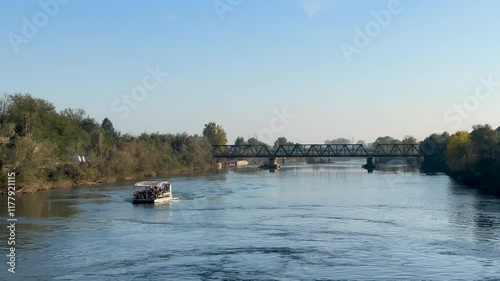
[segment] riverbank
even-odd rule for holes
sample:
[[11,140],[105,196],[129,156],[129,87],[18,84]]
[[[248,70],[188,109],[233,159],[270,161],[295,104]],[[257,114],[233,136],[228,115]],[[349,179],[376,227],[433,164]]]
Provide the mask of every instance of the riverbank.
[[493,177],[489,178],[484,177],[469,171],[453,172],[448,171],[444,173],[454,180],[476,189],[490,193],[500,198],[500,183],[495,181]]
[[[180,175],[191,174],[210,171],[215,168],[209,166],[201,168],[187,168],[141,174],[134,175],[123,177],[107,177],[96,180],[72,180],[66,179],[54,181],[46,181],[39,183],[16,185],[16,193],[33,193],[39,191],[53,189],[60,189],[76,187],[81,187],[98,186],[115,182],[137,180]],[[3,184],[0,190],[0,195],[4,195],[7,194],[7,186]]]

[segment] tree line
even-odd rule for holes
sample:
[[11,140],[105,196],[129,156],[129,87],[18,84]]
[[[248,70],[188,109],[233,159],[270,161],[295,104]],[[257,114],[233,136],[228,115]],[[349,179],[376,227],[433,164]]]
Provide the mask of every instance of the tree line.
[[[110,119],[105,118],[101,123],[88,116],[83,109],[67,109],[57,112],[53,104],[45,100],[33,97],[28,93],[5,94],[0,100],[0,165],[2,186],[6,187],[6,172],[15,172],[17,186],[35,190],[60,184],[66,182],[77,184],[156,175],[176,170],[205,168],[213,164],[214,160],[211,153],[211,143],[227,142],[224,130],[214,123],[206,124],[202,135],[182,133],[172,134],[146,133],[136,136],[129,134],[123,134],[115,129]],[[87,161],[72,161],[74,155],[83,155]]]
[[422,170],[425,172],[442,172],[447,174],[453,178],[471,185],[475,185],[493,192],[500,196],[500,127],[494,129],[489,125],[475,125],[470,133],[466,131],[459,131],[451,135],[446,132],[439,134],[433,134],[425,139],[421,145],[427,155],[422,163]]

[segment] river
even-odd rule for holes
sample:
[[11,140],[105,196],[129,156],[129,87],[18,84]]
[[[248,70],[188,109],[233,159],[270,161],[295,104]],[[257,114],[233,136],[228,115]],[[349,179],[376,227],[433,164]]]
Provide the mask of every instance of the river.
[[[16,196],[16,274],[7,272],[7,231],[2,227],[2,263],[0,280],[285,280],[374,280],[404,279],[421,280],[500,280],[500,199],[459,184],[442,174],[424,175],[411,168],[398,166],[370,173],[360,168],[363,162],[354,160],[320,165],[290,163],[275,173],[251,167],[210,173],[171,177],[175,201],[157,206],[130,204],[131,182],[67,189],[59,189]],[[7,205],[5,195],[0,203],[1,219],[7,226]]]

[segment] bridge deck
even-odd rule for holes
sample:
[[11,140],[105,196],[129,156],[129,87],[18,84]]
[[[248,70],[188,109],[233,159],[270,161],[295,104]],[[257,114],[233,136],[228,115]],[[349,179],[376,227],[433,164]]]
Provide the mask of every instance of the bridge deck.
[[265,145],[213,145],[213,156],[216,158],[262,158],[285,157],[302,157],[306,158],[329,157],[360,157],[364,158],[371,157],[419,157],[423,155],[419,144],[377,144],[373,149],[368,149],[360,144],[315,144],[307,145],[298,144],[294,145],[281,145],[277,148],[273,148]]

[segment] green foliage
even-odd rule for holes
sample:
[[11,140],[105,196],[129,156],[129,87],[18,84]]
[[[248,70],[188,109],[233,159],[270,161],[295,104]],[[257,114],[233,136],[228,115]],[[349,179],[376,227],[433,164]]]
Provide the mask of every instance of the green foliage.
[[8,95],[9,102],[7,114],[7,121],[16,124],[15,130],[17,135],[22,137],[30,135],[35,139],[39,139],[48,138],[52,132],[50,128],[59,115],[56,113],[55,108],[52,104],[44,100],[35,98],[28,94],[16,93],[17,94]]
[[406,135],[401,142],[403,144],[415,144],[417,143],[417,139],[416,138],[412,136]]
[[434,172],[444,172],[449,169],[446,163],[445,148],[450,136],[447,132],[440,134],[433,134],[425,139],[420,144],[420,148],[423,153],[424,157],[424,161],[422,163],[422,167],[423,171]]
[[[475,125],[471,133],[460,131],[450,136],[447,132],[440,135],[434,134],[424,140],[421,146],[425,153],[426,151],[430,154],[424,158],[423,168],[431,168],[435,171],[443,171],[455,178],[465,182],[483,186],[500,196],[500,134],[499,130],[493,130],[490,125]],[[443,143],[447,143],[444,149],[434,149],[440,147]]]
[[79,108],[75,109],[67,108],[60,112],[60,114],[61,116],[68,120],[72,120],[72,121],[77,123],[81,123],[85,117],[86,114],[84,110]]
[[473,144],[474,152],[478,158],[482,162],[481,164],[485,167],[490,164],[493,164],[496,158],[496,154],[498,150],[499,142],[499,133],[493,130],[490,125],[477,125],[473,126],[473,130],[470,135],[471,140]]
[[356,144],[363,145],[365,148],[367,146],[366,142],[362,140],[358,140],[356,143]]
[[237,137],[237,139],[235,141],[235,145],[246,145],[248,144],[243,137]]
[[401,143],[401,141],[397,139],[395,139],[389,136],[384,136],[386,137],[378,137],[373,144],[374,146],[380,144],[397,144]]
[[262,142],[257,139],[252,137],[253,138],[249,138],[248,140],[248,144],[251,145],[267,145],[266,143]]
[[[3,173],[14,170],[19,185],[34,185],[49,181],[69,180],[78,181],[96,181],[111,178],[123,178],[133,176],[143,176],[166,172],[176,169],[193,169],[200,168],[213,164],[210,141],[226,141],[226,134],[221,127],[211,123],[204,130],[204,137],[181,134],[143,134],[137,137],[129,134],[122,134],[115,129],[110,119],[106,118],[100,123],[86,115],[83,109],[65,109],[58,113],[52,104],[44,100],[35,98],[28,94],[10,94],[0,99],[0,167]],[[71,160],[74,155],[84,155],[90,160],[85,163],[78,163]]]
[[350,140],[346,138],[336,138],[338,139],[327,140],[326,139],[325,144],[351,144],[351,140]]
[[204,129],[203,132],[203,136],[208,139],[211,144],[214,145],[226,145],[227,143],[227,136],[225,130],[219,125],[213,122],[209,122],[211,123],[206,124]]
[[463,170],[467,167],[468,162],[467,159],[470,155],[471,148],[471,144],[468,132],[460,131],[450,136],[452,137],[448,140],[446,153],[445,153],[448,166],[452,171]]
[[274,148],[278,148],[281,145],[294,145],[294,143],[293,142],[289,142],[285,137],[280,137],[275,141],[274,145]]
[[102,128],[105,134],[110,140],[115,141],[119,134],[114,128],[114,127],[111,121],[107,118],[106,118],[102,121],[101,125],[101,129]]
[[56,159],[52,158],[53,145],[47,142],[38,143],[29,137],[20,137],[16,140],[14,148],[10,151],[9,160],[11,168],[16,174],[16,179],[19,182],[34,182],[38,180],[44,180],[46,176],[44,172],[49,167],[57,163]]
[[470,135],[475,164],[474,171],[480,173],[482,177],[492,179],[498,183],[500,179],[500,133],[492,129],[491,125],[477,125],[473,126],[473,130]]

